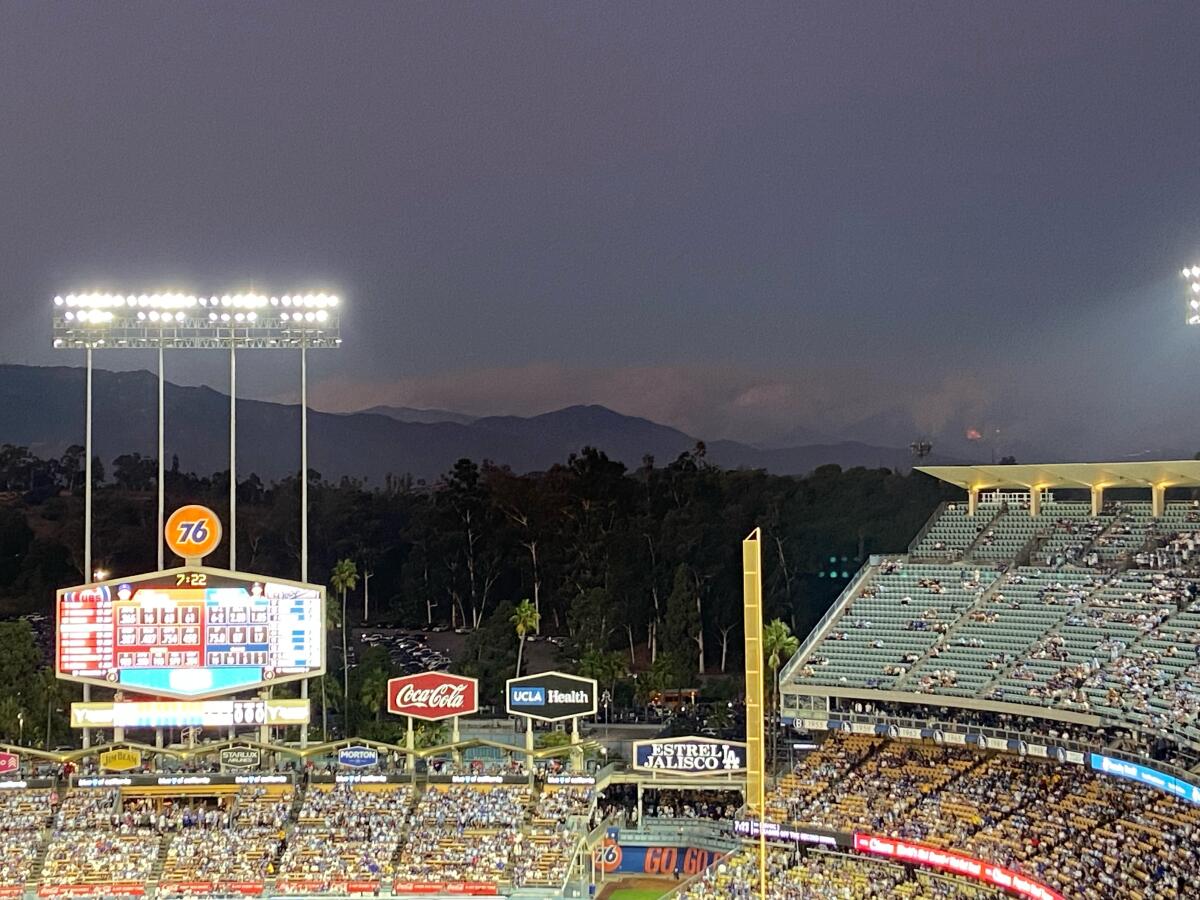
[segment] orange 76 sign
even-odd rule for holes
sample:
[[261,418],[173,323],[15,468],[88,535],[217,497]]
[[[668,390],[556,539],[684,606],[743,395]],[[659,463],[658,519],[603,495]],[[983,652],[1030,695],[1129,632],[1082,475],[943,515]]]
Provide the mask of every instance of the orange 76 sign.
[[208,555],[217,547],[222,537],[222,526],[215,512],[206,507],[192,504],[181,507],[173,512],[166,523],[164,536],[168,548],[178,556],[186,560],[198,559]]

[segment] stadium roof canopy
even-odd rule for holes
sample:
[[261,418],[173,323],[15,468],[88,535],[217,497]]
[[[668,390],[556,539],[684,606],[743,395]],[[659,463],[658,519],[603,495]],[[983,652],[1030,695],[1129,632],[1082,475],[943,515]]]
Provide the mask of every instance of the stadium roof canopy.
[[1050,464],[1022,465],[917,466],[917,470],[966,490],[1001,489],[1030,489],[1073,488],[1096,489],[1126,487],[1137,488],[1200,487],[1200,460]]

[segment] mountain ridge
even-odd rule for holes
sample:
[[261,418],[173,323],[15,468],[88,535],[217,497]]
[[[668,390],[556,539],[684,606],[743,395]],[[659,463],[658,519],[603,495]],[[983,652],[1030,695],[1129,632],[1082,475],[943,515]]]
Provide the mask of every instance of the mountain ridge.
[[[461,457],[508,466],[517,472],[544,471],[590,445],[633,468],[649,455],[662,465],[693,449],[702,440],[672,427],[593,404],[578,404],[536,415],[470,417],[471,421],[405,421],[374,408],[354,413],[329,413],[309,408],[309,465],[327,478],[358,477],[380,484],[387,475],[409,475],[432,483]],[[0,442],[24,445],[43,456],[60,454],[71,444],[83,444],[83,368],[0,365]],[[148,371],[118,372],[95,369],[93,434],[96,453],[106,465],[118,454],[133,452],[152,455],[157,444],[157,377]],[[228,468],[228,395],[207,386],[182,386],[167,382],[165,389],[166,455],[177,456],[183,469],[205,474]],[[776,474],[803,474],[823,464],[908,469],[911,463],[908,450],[847,441],[774,449],[760,448],[730,440],[705,441],[709,460],[722,467],[765,469]],[[238,470],[270,481],[299,471],[299,406],[247,398],[238,400]],[[418,412],[463,415],[442,410]],[[383,407],[394,412],[410,408]]]

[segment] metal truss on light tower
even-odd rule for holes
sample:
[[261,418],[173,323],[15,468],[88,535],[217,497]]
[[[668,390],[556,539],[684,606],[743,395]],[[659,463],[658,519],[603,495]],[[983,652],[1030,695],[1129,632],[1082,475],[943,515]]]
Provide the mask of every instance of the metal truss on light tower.
[[1188,283],[1188,293],[1189,297],[1186,320],[1188,325],[1200,325],[1200,265],[1182,268],[1181,275]]
[[[95,579],[92,566],[92,375],[94,350],[157,349],[158,355],[158,568],[163,570],[164,483],[164,350],[229,350],[230,381],[230,456],[229,569],[236,569],[236,350],[300,350],[301,362],[301,581],[308,582],[308,557],[307,350],[340,347],[340,297],[326,293],[270,295],[251,292],[205,296],[173,292],[134,294],[86,292],[53,297],[53,348],[86,351],[85,506],[84,572],[86,577]],[[302,681],[302,696],[307,699],[308,680]],[[84,747],[88,746],[88,729],[83,729]],[[306,743],[306,725],[302,730],[302,743]],[[85,684],[85,702],[91,692]]]
[[325,348],[340,346],[339,297],[325,293],[272,296],[250,293],[203,296],[175,293],[128,295],[101,293],[81,293],[54,297],[54,346],[58,348],[153,349],[267,349]]

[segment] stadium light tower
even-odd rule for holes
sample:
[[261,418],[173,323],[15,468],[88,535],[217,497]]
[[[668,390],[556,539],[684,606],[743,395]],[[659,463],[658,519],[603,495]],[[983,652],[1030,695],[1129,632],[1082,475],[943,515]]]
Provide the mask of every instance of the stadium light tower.
[[[164,349],[228,349],[230,371],[230,424],[229,569],[236,569],[236,351],[251,349],[299,349],[301,361],[301,581],[308,582],[307,349],[340,347],[340,301],[336,295],[324,293],[272,295],[250,292],[205,296],[174,292],[123,295],[96,291],[55,296],[53,303],[53,347],[66,350],[86,350],[85,499],[84,577],[92,574],[92,388],[93,350],[155,349],[158,356],[158,568],[163,569],[163,535],[165,504],[164,449]],[[84,730],[84,746],[88,746],[88,731]],[[306,698],[308,680],[301,684]]]
[[1182,268],[1181,275],[1187,283],[1188,304],[1186,314],[1186,321],[1188,325],[1200,325],[1200,265]]

